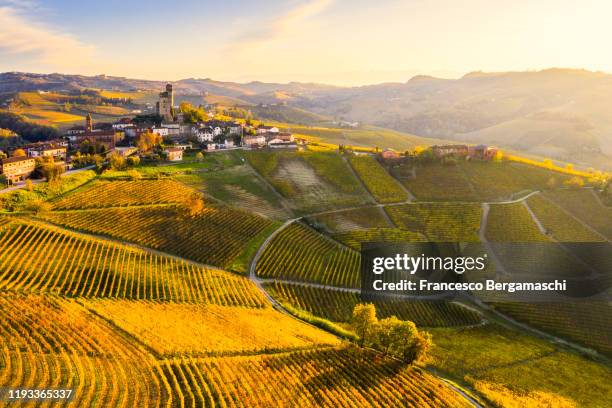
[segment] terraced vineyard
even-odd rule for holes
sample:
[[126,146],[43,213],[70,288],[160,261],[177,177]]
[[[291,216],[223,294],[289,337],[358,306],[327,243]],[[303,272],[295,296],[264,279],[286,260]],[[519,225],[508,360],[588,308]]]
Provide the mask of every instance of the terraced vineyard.
[[416,203],[389,207],[385,208],[389,216],[398,227],[423,234],[432,242],[478,242],[478,232],[480,227],[481,207],[477,204],[447,203]]
[[0,290],[9,290],[30,293],[51,293],[74,297],[88,297],[155,300],[256,307],[263,307],[266,303],[265,298],[255,286],[245,278],[214,269],[207,269],[168,257],[158,255],[117,243],[89,237],[33,222],[17,220],[3,227],[0,236]]
[[446,385],[425,371],[407,367],[398,362],[385,359],[377,360],[374,354],[348,347],[272,355],[223,358],[166,360],[162,367],[167,377],[172,379],[173,393],[179,396],[186,406],[210,406],[214,403],[223,406],[265,407],[278,406],[280,401],[290,406],[309,407],[331,406],[340,407],[374,406],[387,407],[470,407],[468,403]]
[[364,183],[377,202],[382,203],[391,203],[404,201],[408,199],[408,195],[395,179],[389,175],[383,167],[371,156],[349,156],[349,161],[358,175]]
[[371,201],[367,193],[339,155],[335,153],[317,152],[296,153],[292,152],[244,152],[245,156],[250,163],[282,196],[286,198],[293,209],[301,213],[309,213],[331,209],[361,205]]
[[[350,322],[355,304],[362,303],[359,294],[353,292],[324,289],[299,285],[275,282],[266,284],[266,289],[273,297],[282,302],[306,311],[314,315],[328,319],[335,322]],[[380,319],[394,315],[403,320],[413,321],[419,327],[442,327],[472,325],[480,323],[481,319],[479,314],[449,301],[421,301],[389,299],[384,301],[374,302]]]
[[224,207],[208,207],[199,215],[192,217],[179,207],[165,206],[161,207],[96,209],[66,212],[51,212],[41,215],[44,219],[63,226],[96,234],[101,234],[128,241],[204,263],[227,268],[242,252],[250,240],[254,238],[272,224],[268,219],[249,213]]
[[607,301],[590,301],[555,303],[537,303],[533,304],[520,302],[495,304],[496,308],[508,315],[532,326],[568,339],[612,356],[612,306]]
[[608,240],[612,240],[612,207],[603,206],[595,197],[592,191],[586,189],[576,190],[565,189],[546,192],[545,195],[560,206],[607,238]]
[[546,229],[551,233],[554,238],[560,241],[573,242],[602,242],[604,238],[586,227],[580,222],[568,215],[568,213],[560,207],[546,198],[540,195],[534,195],[529,198],[527,202],[529,206]]
[[313,230],[299,223],[293,223],[275,236],[266,248],[257,264],[257,275],[263,278],[273,278],[312,282],[344,287],[359,287],[359,253],[349,249],[320,235]]
[[60,210],[68,210],[90,208],[117,207],[138,205],[168,203],[181,203],[195,191],[182,184],[168,179],[160,180],[118,181],[95,181],[89,186],[60,199],[54,203],[54,208]]

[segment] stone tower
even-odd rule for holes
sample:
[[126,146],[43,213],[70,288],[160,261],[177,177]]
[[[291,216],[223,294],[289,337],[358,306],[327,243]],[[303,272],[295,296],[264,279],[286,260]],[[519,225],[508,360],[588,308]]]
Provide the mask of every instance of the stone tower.
[[173,86],[169,82],[166,86],[165,91],[159,94],[159,100],[156,105],[157,114],[162,117],[163,117],[165,122],[170,122],[174,121],[174,111],[173,107],[174,105],[174,101]]
[[86,132],[92,132],[93,130],[93,120],[91,114],[92,113],[88,113],[86,117],[86,127],[85,125]]

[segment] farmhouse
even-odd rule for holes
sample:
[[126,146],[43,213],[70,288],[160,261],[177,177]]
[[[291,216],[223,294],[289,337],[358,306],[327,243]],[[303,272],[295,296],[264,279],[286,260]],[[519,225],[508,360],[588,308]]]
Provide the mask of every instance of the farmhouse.
[[384,149],[380,156],[385,160],[395,160],[400,158],[400,154],[395,151],[391,149],[388,148]]
[[36,165],[35,159],[30,157],[11,157],[0,160],[1,172],[6,178],[12,182],[23,180],[29,176],[35,169]]
[[467,145],[444,145],[440,146],[436,145],[431,147],[434,156],[439,158],[448,156],[465,157],[468,155],[469,150]]
[[492,160],[496,155],[498,151],[496,147],[484,145],[478,145],[476,146],[470,146],[468,150],[469,158],[475,158],[485,160]]
[[66,142],[62,140],[55,140],[53,141],[41,142],[33,143],[23,146],[22,149],[26,152],[29,157],[51,157],[60,159],[65,161],[66,155]]
[[273,133],[269,135],[268,136],[268,141],[267,139],[268,144],[277,144],[290,143],[294,142],[294,138],[293,134],[286,132],[280,132],[278,133]]
[[167,160],[172,161],[181,161],[183,158],[183,149],[179,148],[172,147],[170,148],[166,148],[164,151],[165,155],[166,153]]
[[266,145],[266,137],[263,135],[260,134],[256,135],[250,135],[244,136],[243,141],[244,145],[249,146],[247,147],[264,146]]
[[279,131],[278,127],[270,126],[266,126],[262,125],[257,128],[257,134],[277,133],[279,133]]
[[137,148],[132,146],[127,146],[129,147],[117,147],[113,150],[123,157],[127,157],[137,152],[138,150]]

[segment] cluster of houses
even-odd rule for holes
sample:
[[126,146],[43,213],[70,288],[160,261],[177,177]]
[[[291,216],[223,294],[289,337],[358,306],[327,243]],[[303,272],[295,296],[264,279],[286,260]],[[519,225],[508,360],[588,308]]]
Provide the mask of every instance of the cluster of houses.
[[482,145],[471,146],[460,144],[455,145],[442,145],[440,146],[436,145],[431,148],[433,155],[437,158],[452,157],[470,159],[492,160],[498,152],[497,148],[492,146]]

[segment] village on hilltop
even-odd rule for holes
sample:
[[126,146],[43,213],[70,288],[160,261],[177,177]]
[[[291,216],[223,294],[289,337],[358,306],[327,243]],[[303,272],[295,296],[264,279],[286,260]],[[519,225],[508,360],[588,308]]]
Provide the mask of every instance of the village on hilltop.
[[[292,133],[261,123],[255,124],[250,120],[227,120],[216,117],[214,113],[195,108],[188,104],[176,106],[172,84],[167,84],[164,91],[160,93],[153,109],[154,113],[121,118],[114,123],[94,123],[91,113],[87,114],[84,125],[74,126],[66,130],[62,138],[27,144],[14,149],[0,159],[0,171],[6,184],[21,182],[30,177],[49,178],[49,173],[56,173],[96,164],[103,160],[108,160],[111,155],[117,155],[131,163],[163,161],[176,162],[182,161],[185,152],[210,152],[232,149],[258,149],[262,148],[303,150],[309,142],[304,138],[297,138]],[[492,160],[498,152],[496,148],[488,146],[446,145],[430,147],[426,152],[438,159],[476,158],[486,160]],[[354,154],[378,154],[382,160],[394,161],[407,157],[409,153],[401,154],[389,148],[380,151],[376,149],[355,149]],[[198,120],[185,120],[190,110],[199,112]],[[347,147],[339,146],[342,151],[351,150]]]

